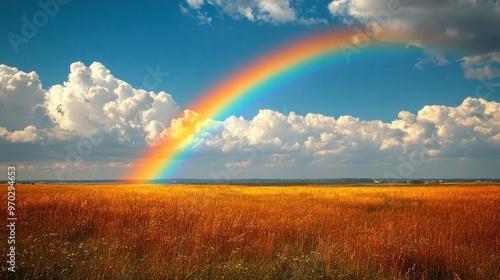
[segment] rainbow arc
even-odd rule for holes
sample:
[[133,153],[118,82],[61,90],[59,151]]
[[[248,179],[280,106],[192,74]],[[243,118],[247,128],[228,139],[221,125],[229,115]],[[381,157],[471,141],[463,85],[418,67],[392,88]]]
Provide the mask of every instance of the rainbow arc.
[[353,45],[353,38],[358,34],[349,30],[343,30],[318,34],[301,39],[269,53],[232,74],[223,81],[201,95],[197,101],[188,108],[191,112],[182,116],[178,119],[174,120],[170,128],[166,130],[168,136],[155,145],[144,152],[125,176],[126,179],[138,182],[146,182],[150,180],[168,178],[172,176],[178,167],[176,163],[188,155],[196,143],[195,139],[202,133],[210,129],[208,120],[223,117],[226,113],[246,104],[264,93],[270,92],[270,88],[318,67],[322,67],[322,62],[329,56],[340,55],[346,63],[350,57],[342,57],[353,53],[351,52],[357,48]]

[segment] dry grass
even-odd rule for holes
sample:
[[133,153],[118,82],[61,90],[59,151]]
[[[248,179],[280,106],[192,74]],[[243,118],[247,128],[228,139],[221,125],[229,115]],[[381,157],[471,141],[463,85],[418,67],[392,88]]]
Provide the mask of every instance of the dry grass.
[[[289,187],[151,186],[75,185],[18,185],[17,272],[16,277],[20,279],[500,279],[500,185],[465,185],[410,187],[406,186],[366,187]],[[6,239],[2,238],[2,256],[7,254]],[[6,227],[1,227],[2,237],[7,235]],[[6,213],[1,211],[1,220],[6,221]],[[0,277],[9,276],[3,268]],[[6,190],[0,198],[6,202]]]

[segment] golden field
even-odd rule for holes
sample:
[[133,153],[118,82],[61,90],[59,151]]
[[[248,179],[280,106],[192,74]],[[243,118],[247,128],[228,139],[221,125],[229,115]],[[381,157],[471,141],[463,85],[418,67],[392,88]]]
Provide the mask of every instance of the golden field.
[[[290,187],[186,186],[130,185],[17,185],[16,274],[9,273],[3,260],[0,278],[27,279],[500,279],[500,185],[471,185],[405,186],[312,186]],[[7,228],[2,225],[2,257],[7,255]],[[1,201],[7,201],[7,191],[2,191]],[[1,220],[6,222],[6,211],[1,210]]]

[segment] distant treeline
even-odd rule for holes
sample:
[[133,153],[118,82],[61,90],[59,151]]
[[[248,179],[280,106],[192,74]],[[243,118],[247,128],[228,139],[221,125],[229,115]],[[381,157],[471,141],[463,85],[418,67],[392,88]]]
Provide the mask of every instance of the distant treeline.
[[315,179],[263,179],[253,178],[251,179],[238,179],[222,180],[200,179],[174,179],[154,180],[149,183],[156,184],[202,184],[211,185],[215,184],[230,185],[257,185],[262,186],[301,185],[340,185],[363,184],[405,183],[414,184],[433,184],[459,182],[500,182],[500,179],[421,179],[403,179],[383,178],[379,179],[363,178],[337,178]]
[[[335,178],[313,179],[284,179],[280,178],[274,179],[263,179],[257,178],[224,180],[218,179],[200,179],[178,178],[172,179],[163,179],[153,180],[147,183],[154,184],[180,184],[215,185],[248,185],[271,186],[302,185],[340,185],[363,184],[386,184],[390,183],[403,184],[429,184],[452,183],[461,183],[500,182],[500,179],[429,179],[421,178],[417,179],[395,178],[381,178],[377,179],[367,178]],[[37,181],[17,181],[16,184],[33,184],[37,183],[64,184],[68,183],[75,184],[121,184],[126,182],[119,180],[73,180],[69,181],[47,180],[41,180]],[[0,183],[7,183],[7,181],[0,181]]]

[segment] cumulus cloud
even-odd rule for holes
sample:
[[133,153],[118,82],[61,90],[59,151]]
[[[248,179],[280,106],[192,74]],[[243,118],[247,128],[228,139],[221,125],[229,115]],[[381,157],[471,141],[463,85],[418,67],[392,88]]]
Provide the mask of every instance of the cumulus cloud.
[[500,5],[498,1],[484,0],[478,1],[468,0],[464,1],[446,0],[435,1],[431,0],[418,1],[398,0],[333,0],[328,6],[330,13],[335,17],[340,17],[347,25],[361,24],[374,36],[378,39],[389,41],[401,42],[418,46],[434,51],[443,49],[459,51],[466,54],[465,63],[470,60],[478,60],[477,55],[481,57],[483,68],[475,67],[476,71],[466,72],[466,77],[498,75],[498,68],[493,69],[493,65],[488,64],[493,56],[497,56],[500,49],[498,42],[500,35]]
[[154,140],[179,112],[178,106],[169,94],[162,92],[156,93],[139,89],[135,89],[127,83],[114,77],[101,63],[95,62],[88,67],[80,62],[76,62],[71,65],[68,80],[62,85],[55,85],[47,91],[44,105],[48,116],[59,128],[77,133],[87,133],[96,129],[101,130],[105,133],[113,135],[122,143],[140,145]]
[[[9,133],[4,131],[5,138],[9,141],[14,142],[34,142],[38,140],[37,129],[34,125],[30,125],[25,128],[25,129],[18,131],[16,131]],[[2,135],[2,133],[0,130],[0,135]]]
[[[500,103],[494,102],[489,102],[483,99],[471,98],[466,98],[460,106],[456,107],[436,106],[426,106],[420,110],[416,116],[406,113],[400,116],[404,119],[392,122],[391,127],[405,132],[405,142],[415,145],[419,142],[430,146],[429,152],[434,156],[459,157],[463,157],[472,155],[477,156],[483,156],[494,151],[500,152],[499,147],[500,142],[497,141],[496,136],[500,131]],[[408,121],[404,121],[405,117]]]
[[459,107],[435,106],[425,106],[416,114],[404,111],[399,113],[399,118],[389,123],[378,121],[363,121],[350,116],[335,118],[318,114],[298,115],[292,112],[288,116],[271,110],[262,110],[251,120],[233,116],[219,123],[217,128],[204,137],[201,145],[208,149],[214,149],[226,154],[239,154],[243,148],[256,147],[261,151],[261,158],[263,166],[305,165],[352,164],[362,162],[384,162],[388,164],[397,156],[408,153],[417,146],[424,146],[427,155],[435,157],[472,157],[490,155],[493,151],[500,154],[500,103],[490,102],[483,99],[467,98]]
[[47,91],[42,88],[42,84],[35,72],[26,73],[15,68],[0,64],[0,137],[9,142],[35,142],[39,140],[46,144],[50,142],[67,140],[75,135],[85,136],[93,133],[97,130],[126,145],[145,145],[154,141],[180,112],[178,106],[170,95],[164,92],[156,93],[139,89],[135,89],[127,83],[116,78],[101,64],[96,62],[87,67],[82,62],[76,62],[71,65],[68,80],[61,85],[54,85]]
[[80,62],[76,62],[71,65],[68,80],[61,85],[52,86],[48,91],[43,90],[38,75],[34,72],[27,73],[5,65],[0,65],[0,134],[14,142],[35,141],[37,131],[42,131],[53,136],[66,133],[81,134],[96,129],[100,129],[107,133],[114,133],[123,141],[140,141],[145,142],[154,140],[164,129],[180,112],[178,106],[170,95],[164,92],[156,93],[139,89],[135,89],[127,83],[116,78],[101,64],[96,62],[88,67]]
[[198,18],[201,23],[206,23],[206,19],[211,19],[206,12],[200,11],[204,6],[208,6],[218,11],[219,15],[227,15],[234,19],[246,19],[252,22],[264,22],[274,24],[281,24],[293,22],[304,25],[328,24],[327,20],[313,17],[305,17],[299,15],[300,7],[297,6],[301,3],[293,3],[289,0],[260,0],[238,1],[220,0],[214,1],[192,0],[186,0],[185,4],[180,5],[181,12],[185,14],[190,14],[190,10],[194,12],[193,17]]
[[4,127],[8,131],[15,131],[22,130],[31,125],[38,124],[43,115],[44,92],[42,88],[42,84],[38,76],[35,72],[26,73],[15,68],[4,65],[0,65],[0,127]]

